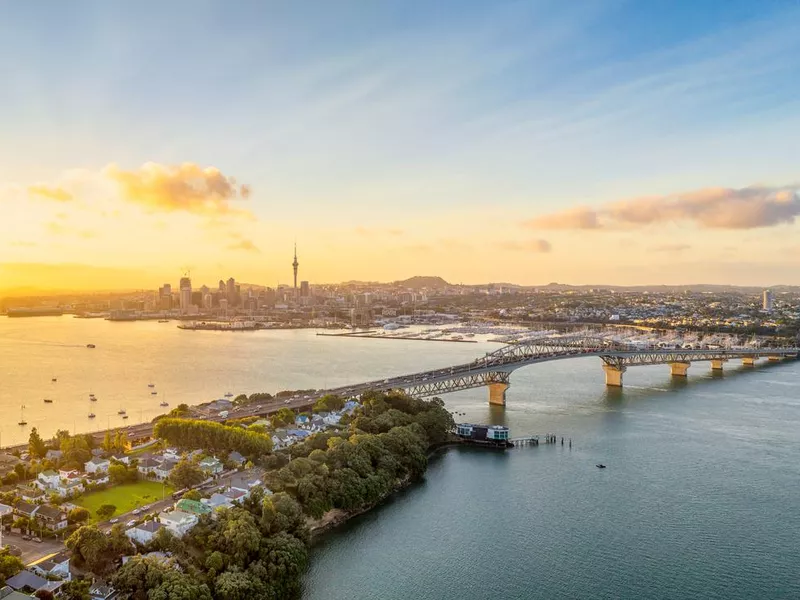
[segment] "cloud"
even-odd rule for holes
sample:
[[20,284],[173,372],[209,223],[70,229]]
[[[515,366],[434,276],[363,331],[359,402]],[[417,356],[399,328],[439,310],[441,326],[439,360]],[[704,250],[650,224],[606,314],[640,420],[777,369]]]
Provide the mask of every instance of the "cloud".
[[228,250],[239,250],[253,252],[260,252],[259,248],[251,241],[247,239],[241,239],[227,246]]
[[370,228],[359,226],[354,228],[354,233],[360,236],[369,237],[376,235],[382,235],[399,236],[403,235],[404,231],[398,228]]
[[534,240],[518,241],[506,241],[498,243],[498,247],[504,250],[537,253],[549,253],[552,249],[552,245],[547,240],[541,239],[532,239]]
[[596,209],[582,207],[536,218],[526,222],[526,226],[537,229],[604,229],[620,226],[634,227],[660,223],[689,222],[706,229],[726,229],[737,230],[761,228],[793,223],[800,214],[800,197],[797,184],[782,187],[754,186],[739,189],[729,188],[708,188],[677,194],[643,197],[611,203]]
[[13,241],[8,244],[12,247],[17,247],[26,248],[37,247],[37,243],[29,241]]
[[158,212],[185,212],[213,217],[226,216],[252,217],[251,212],[232,206],[232,201],[239,199],[247,199],[252,193],[249,185],[239,185],[234,178],[225,175],[215,167],[202,167],[193,163],[184,163],[178,166],[147,163],[135,171],[125,171],[112,163],[103,170],[103,174],[118,185],[125,200]]
[[29,194],[42,197],[59,202],[67,202],[73,200],[73,195],[62,188],[45,185],[33,185],[26,188]]
[[90,239],[98,236],[96,233],[88,230],[76,230],[55,221],[47,223],[46,227],[48,232],[53,235],[73,235],[85,239]]
[[651,247],[650,250],[654,252],[676,253],[691,249],[691,245],[687,244],[665,244]]

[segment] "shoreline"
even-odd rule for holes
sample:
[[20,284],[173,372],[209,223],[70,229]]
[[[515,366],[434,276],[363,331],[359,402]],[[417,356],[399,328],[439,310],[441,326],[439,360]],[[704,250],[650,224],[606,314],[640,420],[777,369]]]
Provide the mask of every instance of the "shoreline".
[[[399,492],[409,488],[417,481],[406,478],[397,482],[390,492],[385,495],[373,505],[354,511],[349,511],[335,508],[328,511],[318,519],[307,519],[312,545],[318,542],[321,537],[351,520],[380,506]],[[430,446],[427,453],[428,459],[443,451],[466,445],[460,440],[451,440]]]

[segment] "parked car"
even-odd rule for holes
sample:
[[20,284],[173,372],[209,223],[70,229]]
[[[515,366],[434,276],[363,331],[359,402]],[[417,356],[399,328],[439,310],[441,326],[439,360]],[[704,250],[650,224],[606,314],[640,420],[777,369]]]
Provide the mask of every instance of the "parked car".
[[29,535],[24,535],[23,534],[22,539],[26,541],[29,541],[33,538]]
[[142,511],[143,510],[138,508],[134,510],[131,512],[135,515],[137,515],[141,514]]
[[136,525],[136,520],[131,520],[125,525],[128,527],[132,527]]
[[119,518],[114,518],[109,521],[111,524],[115,524],[119,522]]
[[43,540],[39,537],[33,537],[32,540],[33,541],[37,543],[42,543]]

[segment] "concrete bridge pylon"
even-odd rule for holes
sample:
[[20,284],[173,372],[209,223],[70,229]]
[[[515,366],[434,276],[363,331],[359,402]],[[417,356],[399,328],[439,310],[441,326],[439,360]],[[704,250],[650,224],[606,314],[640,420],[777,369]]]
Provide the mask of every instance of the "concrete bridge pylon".
[[727,362],[727,359],[716,359],[711,361],[711,369],[714,371],[722,371],[724,363]]
[[604,364],[603,369],[605,372],[605,382],[607,386],[619,387],[623,387],[623,374],[628,369],[624,366],[617,366],[608,364]]
[[690,362],[670,362],[671,374],[672,376],[685,377],[687,376],[687,371],[691,364]]
[[504,406],[506,405],[506,392],[510,385],[509,383],[498,382],[488,383],[489,393],[489,403],[493,405]]

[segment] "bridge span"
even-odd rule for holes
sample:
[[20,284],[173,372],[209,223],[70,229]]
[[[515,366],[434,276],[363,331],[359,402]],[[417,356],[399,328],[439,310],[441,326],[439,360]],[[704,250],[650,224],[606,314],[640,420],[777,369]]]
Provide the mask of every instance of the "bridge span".
[[773,362],[797,358],[800,347],[764,348],[703,348],[699,349],[636,347],[599,338],[577,337],[558,337],[534,339],[507,345],[469,363],[327,390],[324,392],[345,395],[357,395],[371,389],[383,391],[401,389],[414,396],[429,397],[479,387],[488,387],[490,404],[505,405],[506,391],[510,385],[510,375],[515,370],[532,364],[590,356],[601,358],[606,385],[622,387],[623,375],[629,366],[669,364],[672,376],[685,377],[692,362],[710,362],[712,370],[722,370],[724,363],[730,360],[741,360],[743,365],[754,366],[758,359],[765,358]]

